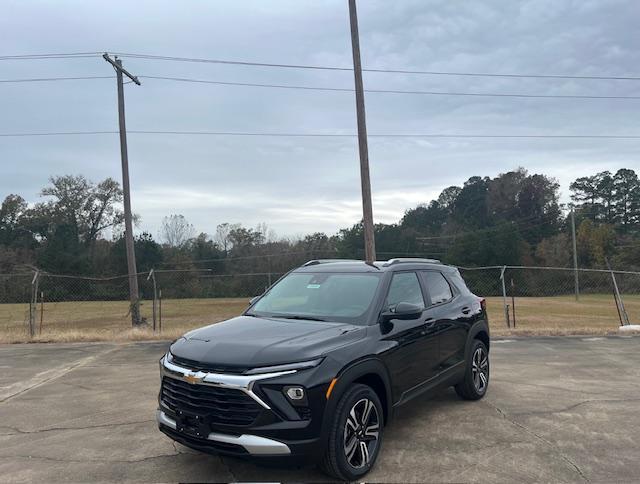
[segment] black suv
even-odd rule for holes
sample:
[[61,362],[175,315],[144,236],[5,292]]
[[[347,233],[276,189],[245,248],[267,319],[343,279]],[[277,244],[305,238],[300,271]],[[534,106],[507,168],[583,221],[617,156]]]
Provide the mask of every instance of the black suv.
[[253,299],[244,315],[189,332],[174,342],[159,363],[162,379],[157,416],[160,430],[179,443],[202,451],[267,460],[285,459],[303,463],[320,463],[324,470],[338,479],[351,480],[360,478],[373,467],[382,444],[384,428],[398,406],[423,393],[452,384],[463,399],[477,400],[486,394],[489,377],[489,331],[484,300],[470,293],[457,269],[429,259],[396,259],[368,264],[361,261],[313,260],[288,273],[261,296]]

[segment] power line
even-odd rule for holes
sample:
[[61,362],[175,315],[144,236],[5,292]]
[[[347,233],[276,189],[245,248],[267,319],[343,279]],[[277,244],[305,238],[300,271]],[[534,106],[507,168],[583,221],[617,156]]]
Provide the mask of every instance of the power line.
[[117,52],[112,54],[122,57],[150,60],[173,61],[179,62],[206,63],[249,66],[258,67],[284,68],[293,69],[331,70],[332,71],[353,71],[351,67],[319,66],[313,65],[291,64],[267,63],[231,60],[196,58],[169,56],[163,56],[142,54]]
[[[594,134],[574,135],[521,134],[456,134],[434,133],[374,133],[367,136],[373,138],[407,138],[478,139],[606,139],[635,140],[640,139],[640,135],[598,135]],[[154,130],[128,130],[128,133],[135,134],[164,135],[222,136],[253,137],[283,137],[316,138],[355,138],[358,134],[342,133],[303,133],[281,132],[258,132],[202,131]],[[117,134],[119,131],[104,130],[102,131],[70,131],[46,132],[0,133],[0,137],[35,137],[52,136]]]
[[0,133],[0,137],[28,137],[51,136],[79,135],[89,135],[112,134],[118,134],[118,131],[70,131],[66,132],[52,132],[30,133]]
[[[184,265],[194,263],[227,262],[231,262],[241,260],[268,258],[274,258],[282,256],[295,255],[301,255],[308,254],[312,256],[315,254],[333,254],[336,252],[331,249],[308,249],[310,250],[298,251],[287,251],[278,253],[264,254],[258,254],[247,256],[236,256],[222,257],[206,259],[192,260],[177,264]],[[176,265],[175,263],[167,262],[162,263],[162,265]]]
[[[481,72],[447,71],[417,70],[384,68],[363,68],[362,71],[377,73],[412,74],[442,76],[460,76],[483,77],[557,79],[592,80],[615,80],[640,81],[640,76],[578,75],[544,74],[501,73]],[[335,71],[352,71],[352,67],[346,67],[300,64],[273,63],[218,59],[154,55],[134,53],[112,52],[112,54],[122,57],[150,60],[201,63],[208,63],[260,67],[298,69],[324,70]],[[103,54],[97,51],[93,52],[59,53],[11,55],[0,56],[0,60],[28,60],[95,57]]]
[[[640,77],[634,76],[608,76],[600,75],[596,76],[576,75],[540,74],[496,73],[437,71],[400,69],[385,69],[363,68],[362,71],[380,73],[413,74],[449,76],[498,77],[509,78],[531,78],[564,79],[605,80],[626,80],[639,81]],[[114,54],[124,57],[151,60],[202,63],[207,63],[261,67],[299,69],[325,70],[336,71],[352,71],[352,67],[324,66],[318,65],[296,64],[269,63],[231,60],[166,56],[119,52]]]
[[[539,215],[532,215],[521,219],[505,221],[500,225],[496,225],[489,228],[457,233],[457,234],[434,236],[424,236],[416,237],[417,240],[424,241],[447,239],[454,239],[466,235],[475,235],[487,232],[493,232],[497,230],[500,230],[507,226],[511,228],[516,228],[520,226],[529,226],[528,223],[542,217]],[[545,221],[533,226],[548,224],[548,221]]]
[[478,235],[482,236],[482,240],[497,238],[507,235],[517,233],[529,233],[533,230],[551,223],[547,221],[529,225],[525,224],[520,225],[516,224],[504,223],[491,228],[482,230],[461,232],[445,240],[432,239],[432,241],[425,241],[425,245],[432,246],[437,249],[445,248],[442,244],[452,244],[463,245],[477,243],[477,239],[472,238]]
[[11,55],[0,56],[0,60],[28,60],[51,59],[79,58],[95,57],[103,54],[100,52],[78,52],[76,53],[59,53],[37,54],[33,54]]
[[[370,93],[402,94],[444,96],[498,97],[517,98],[555,98],[578,99],[640,99],[640,96],[600,95],[556,95],[534,94],[508,93],[453,92],[410,90],[370,89],[366,89],[364,91]],[[235,86],[269,88],[322,91],[337,92],[354,92],[354,89],[348,88],[273,84],[221,81],[187,78],[142,75],[141,78],[172,81],[220,85]]]
[[513,234],[531,234],[534,229],[548,224],[549,221],[525,226],[520,226],[507,224],[499,225],[485,231],[495,231],[507,228],[511,229],[504,232],[488,233],[490,234],[483,235],[480,233],[483,231],[472,231],[462,232],[456,235],[452,240],[444,241],[435,241],[427,245],[434,245],[436,249],[441,249],[445,247],[436,245],[445,243],[457,246],[461,246],[465,247],[473,244],[477,244],[478,240],[472,237],[476,235],[481,234],[482,236],[481,240],[484,241],[491,239],[498,239],[505,236]]
[[633,248],[640,247],[640,243],[638,244],[629,244],[617,245],[614,247],[619,248]]
[[59,77],[37,78],[8,79],[1,79],[0,83],[20,83],[43,82],[68,81],[75,80],[84,80],[107,79],[114,79],[116,76],[76,76],[72,77]]
[[[503,93],[463,92],[382,89],[364,89],[368,93],[444,96],[487,97],[516,98],[545,99],[602,99],[639,100],[640,96],[610,95],[571,95],[549,94]],[[205,84],[228,86],[251,87],[332,92],[344,92],[353,93],[355,89],[333,87],[259,83],[224,81],[176,77],[145,75],[140,75],[139,78]],[[69,77],[26,78],[22,79],[2,79],[0,83],[20,83],[83,80],[112,79],[114,76],[74,76]]]

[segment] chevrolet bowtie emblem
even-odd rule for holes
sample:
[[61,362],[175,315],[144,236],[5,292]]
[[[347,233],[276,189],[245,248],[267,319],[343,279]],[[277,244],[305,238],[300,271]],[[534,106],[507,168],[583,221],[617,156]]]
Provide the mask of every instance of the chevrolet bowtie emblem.
[[203,377],[199,377],[194,374],[185,374],[184,376],[184,380],[192,384],[199,383],[203,381]]

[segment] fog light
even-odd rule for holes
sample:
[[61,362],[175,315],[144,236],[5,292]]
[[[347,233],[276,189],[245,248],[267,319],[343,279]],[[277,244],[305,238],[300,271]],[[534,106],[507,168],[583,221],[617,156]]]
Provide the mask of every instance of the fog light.
[[305,392],[303,387],[297,386],[293,386],[291,387],[287,387],[285,388],[285,392],[288,398],[293,401],[297,402],[303,400],[305,397]]

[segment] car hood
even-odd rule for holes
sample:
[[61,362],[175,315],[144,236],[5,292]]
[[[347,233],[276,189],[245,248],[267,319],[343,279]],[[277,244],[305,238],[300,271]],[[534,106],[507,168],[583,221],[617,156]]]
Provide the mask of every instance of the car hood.
[[346,323],[320,322],[241,316],[226,321],[210,325],[190,332],[172,344],[171,353],[175,356],[214,366],[253,367],[267,366],[307,360],[323,355],[331,350],[360,340],[366,332],[366,328]]

